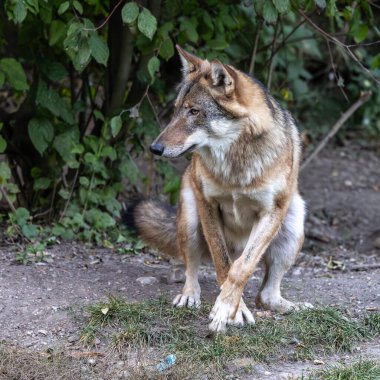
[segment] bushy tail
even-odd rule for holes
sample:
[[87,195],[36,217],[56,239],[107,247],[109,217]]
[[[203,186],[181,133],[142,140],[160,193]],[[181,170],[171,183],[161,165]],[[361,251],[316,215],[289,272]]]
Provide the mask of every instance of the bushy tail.
[[163,253],[174,257],[178,257],[178,252],[176,240],[176,210],[175,208],[158,201],[148,200],[140,200],[128,205],[126,210],[123,214],[123,221],[129,229],[137,233],[147,244]]

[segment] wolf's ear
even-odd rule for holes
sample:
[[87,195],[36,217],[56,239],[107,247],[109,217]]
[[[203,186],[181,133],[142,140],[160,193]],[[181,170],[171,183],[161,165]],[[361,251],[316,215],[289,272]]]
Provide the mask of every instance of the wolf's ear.
[[195,72],[201,65],[203,60],[200,58],[184,50],[178,45],[176,45],[176,48],[180,56],[182,64],[182,70],[185,76],[190,73]]
[[238,74],[232,67],[228,65],[224,65],[219,61],[216,60],[211,62],[211,78],[214,89],[225,94],[226,96],[230,96],[234,92],[236,85],[237,78]]

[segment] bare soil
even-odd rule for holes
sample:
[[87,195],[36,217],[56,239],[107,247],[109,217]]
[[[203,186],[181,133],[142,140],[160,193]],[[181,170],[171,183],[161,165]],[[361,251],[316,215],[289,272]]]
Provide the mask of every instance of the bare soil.
[[[301,191],[308,204],[307,237],[304,248],[296,263],[284,280],[283,289],[287,298],[324,305],[340,305],[355,313],[361,311],[380,312],[380,222],[380,158],[376,153],[356,146],[347,146],[323,152],[302,174],[300,180]],[[37,263],[30,265],[18,265],[15,261],[16,247],[3,245],[0,250],[0,340],[8,346],[20,347],[33,351],[40,351],[58,347],[68,352],[82,352],[86,350],[79,340],[86,312],[84,306],[105,298],[110,294],[137,300],[157,297],[162,294],[173,297],[181,290],[182,283],[168,283],[167,278],[173,271],[173,264],[150,253],[138,256],[119,255],[111,250],[89,248],[83,245],[66,243],[48,248],[52,258],[49,263]],[[301,376],[304,369],[312,367],[313,363],[276,363],[255,364],[249,378],[277,379]],[[203,267],[200,279],[204,299],[211,302],[216,298],[218,291],[212,267]],[[247,306],[255,310],[254,299],[262,277],[262,269],[258,267],[246,289]],[[373,357],[380,360],[380,341],[372,341],[358,348],[357,356]],[[141,285],[136,279],[141,277],[154,277],[159,281],[150,285]],[[231,363],[230,372],[239,376],[243,363]],[[107,352],[107,341],[99,340],[95,351]],[[336,361],[339,357],[332,357],[329,361]]]

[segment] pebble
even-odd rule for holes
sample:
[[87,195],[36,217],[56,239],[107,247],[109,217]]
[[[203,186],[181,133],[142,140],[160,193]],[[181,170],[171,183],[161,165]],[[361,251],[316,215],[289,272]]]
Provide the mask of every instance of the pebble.
[[42,330],[38,330],[38,334],[45,336],[49,333],[45,330],[41,329]]
[[155,277],[140,277],[135,280],[142,285],[151,285],[157,283],[158,283],[158,279]]
[[185,281],[185,276],[184,269],[182,268],[175,268],[169,271],[167,278],[167,283],[170,285],[176,283],[184,283]]
[[77,335],[76,334],[69,336],[67,340],[69,343],[73,343],[79,340],[81,338]]
[[374,247],[380,249],[380,237],[377,237],[373,242]]

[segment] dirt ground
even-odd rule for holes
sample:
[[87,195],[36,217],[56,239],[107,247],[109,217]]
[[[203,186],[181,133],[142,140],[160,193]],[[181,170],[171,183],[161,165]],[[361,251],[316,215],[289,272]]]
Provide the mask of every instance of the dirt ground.
[[[293,300],[300,300],[323,305],[341,305],[353,312],[380,309],[380,159],[377,153],[355,146],[326,150],[301,174],[300,183],[301,191],[308,204],[307,236],[304,248],[296,263],[284,280],[283,287],[285,295]],[[33,350],[45,350],[52,347],[59,347],[74,351],[81,349],[80,330],[83,326],[82,311],[83,306],[105,298],[110,294],[137,300],[158,297],[161,293],[173,298],[184,284],[178,283],[169,284],[167,279],[173,271],[171,263],[148,254],[138,256],[120,255],[109,250],[95,249],[72,243],[57,245],[49,249],[51,256],[50,262],[20,265],[15,262],[15,247],[3,245],[0,250],[0,342]],[[288,376],[301,376],[302,370],[314,365],[310,363],[282,363],[278,364],[257,364],[251,378],[278,379]],[[203,298],[211,303],[218,292],[212,267],[203,267],[200,279]],[[262,269],[258,267],[246,289],[246,301],[248,306],[255,310],[254,299],[262,277]],[[380,360],[380,341],[372,341],[358,348],[357,356],[373,357]],[[137,281],[141,277],[154,277],[156,282],[144,285]],[[97,350],[106,351],[106,343],[98,340]],[[236,363],[231,366],[231,372],[239,371]]]

